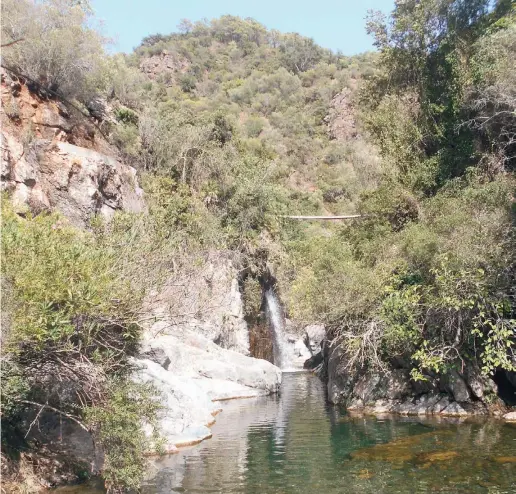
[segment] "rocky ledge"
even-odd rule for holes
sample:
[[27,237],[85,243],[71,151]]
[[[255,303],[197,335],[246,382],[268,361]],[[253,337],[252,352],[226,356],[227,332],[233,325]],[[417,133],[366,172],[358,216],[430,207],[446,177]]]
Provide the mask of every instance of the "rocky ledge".
[[313,368],[316,364],[318,374],[327,381],[328,391],[328,399],[331,403],[345,406],[350,411],[373,414],[428,415],[459,417],[475,415],[489,415],[516,422],[516,412],[513,407],[516,403],[516,373],[500,371],[492,377],[483,376],[475,362],[457,362],[456,368],[443,375],[428,375],[424,381],[416,381],[411,378],[409,366],[398,365],[381,370],[364,368],[350,371],[345,352],[337,346],[332,347],[326,339],[321,345],[321,352],[315,355],[308,364]]
[[[222,401],[231,399],[255,397],[277,392],[281,382],[281,370],[267,361],[246,356],[235,351],[222,348],[205,337],[191,330],[175,328],[174,332],[165,330],[147,334],[142,346],[141,357],[133,362],[139,367],[135,377],[139,381],[153,384],[161,392],[163,408],[160,413],[159,424],[160,433],[165,442],[164,450],[169,453],[176,452],[178,447],[197,443],[211,436],[210,426],[215,422],[214,418],[222,409]],[[151,435],[153,428],[147,427],[146,431]]]

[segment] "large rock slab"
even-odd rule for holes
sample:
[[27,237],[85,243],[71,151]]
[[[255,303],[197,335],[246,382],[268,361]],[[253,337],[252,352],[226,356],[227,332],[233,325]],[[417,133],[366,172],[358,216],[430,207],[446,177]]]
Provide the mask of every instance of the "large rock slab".
[[323,340],[326,338],[326,333],[324,325],[320,324],[311,324],[313,325],[306,326],[304,332],[304,341],[305,345],[309,350],[312,356],[313,356],[320,352],[321,350]]
[[2,189],[11,191],[14,205],[19,211],[30,210],[35,213],[45,210],[58,210],[67,217],[75,226],[85,227],[94,216],[100,214],[109,220],[117,210],[140,212],[144,210],[143,191],[139,188],[135,169],[119,162],[113,158],[95,151],[64,142],[44,140],[35,140],[27,150],[18,139],[6,132],[2,132],[2,162],[1,167]]
[[164,328],[172,335],[181,333],[185,330],[200,335],[226,349],[234,350],[245,355],[249,355],[249,334],[244,315],[243,300],[239,289],[238,274],[238,260],[233,253],[220,251],[209,251],[178,268],[174,274],[159,290],[149,295],[145,305],[145,311],[159,322],[150,327],[150,333],[156,334],[162,333]]
[[[174,329],[173,335],[170,328],[163,328],[156,333],[147,330],[141,348],[141,357],[134,362],[139,369],[135,374],[135,379],[152,384],[161,392],[163,408],[159,419],[160,432],[165,440],[165,451],[174,452],[177,447],[202,441],[211,436],[210,426],[215,422],[214,417],[221,409],[224,400],[255,397],[277,392],[281,383],[281,370],[267,361],[250,357],[232,350],[224,349],[199,333],[183,327]],[[147,425],[146,431],[150,436],[153,430]]]
[[[141,355],[147,358],[156,360],[158,364],[164,365],[169,372],[179,375],[224,380],[273,393],[278,391],[281,380],[281,371],[268,361],[247,356],[232,350],[224,349],[207,338],[191,330],[183,328],[175,328],[175,334],[166,331],[155,334],[148,332],[144,336],[141,348]],[[169,364],[165,363],[168,358]]]

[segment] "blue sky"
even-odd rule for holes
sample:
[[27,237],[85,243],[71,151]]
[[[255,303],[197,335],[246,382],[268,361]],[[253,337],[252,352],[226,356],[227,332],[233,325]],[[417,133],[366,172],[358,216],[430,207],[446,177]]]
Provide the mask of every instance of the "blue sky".
[[228,14],[254,18],[269,28],[274,28],[284,32],[295,32],[314,38],[317,43],[324,47],[336,50],[340,49],[346,56],[372,49],[372,41],[365,31],[365,17],[368,9],[382,10],[389,13],[393,7],[394,0],[240,0],[90,0],[97,15],[104,25],[103,30],[104,34],[115,39],[114,50],[128,52],[138,45],[143,37],[157,33],[167,34],[176,30],[179,21],[184,18],[194,21],[206,18],[210,19]]

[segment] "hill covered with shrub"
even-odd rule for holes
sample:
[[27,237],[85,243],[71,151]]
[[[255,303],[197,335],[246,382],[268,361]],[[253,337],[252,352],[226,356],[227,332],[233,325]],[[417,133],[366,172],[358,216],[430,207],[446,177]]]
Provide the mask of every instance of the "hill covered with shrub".
[[[104,141],[122,161],[137,168],[145,196],[147,212],[139,214],[116,213],[111,223],[93,217],[86,232],[62,223],[55,213],[35,210],[16,215],[6,199],[3,204],[2,270],[3,307],[10,330],[2,335],[2,418],[3,446],[16,437],[17,416],[32,403],[43,404],[77,419],[93,433],[107,455],[104,476],[112,490],[137,486],[143,477],[145,440],[138,426],[140,417],[152,422],[156,412],[154,391],[132,385],[130,360],[142,331],[141,310],[144,298],[163,282],[163,276],[202,262],[202,253],[213,249],[229,251],[240,257],[245,299],[260,304],[258,278],[272,272],[289,316],[298,323],[325,322],[329,336],[345,357],[347,372],[377,367],[387,372],[401,363],[420,381],[473,361],[486,374],[514,371],[515,322],[514,189],[516,119],[515,78],[516,25],[513,2],[465,2],[438,0],[398,2],[390,18],[373,13],[367,27],[376,40],[377,52],[348,57],[325,50],[301,35],[270,30],[251,19],[226,16],[207,22],[182,21],[176,33],[149,35],[132,54],[108,55],[87,2],[6,0],[2,4],[2,64],[10,78],[21,80],[39,98],[60,101],[77,118],[90,122],[95,139]],[[362,219],[346,224],[295,223],[280,217],[287,214],[343,214],[361,212]],[[14,94],[1,115],[13,127],[21,123]],[[72,394],[55,387],[55,379],[65,374],[74,376],[77,387]],[[22,143],[27,154],[35,147],[34,129],[27,129]]]

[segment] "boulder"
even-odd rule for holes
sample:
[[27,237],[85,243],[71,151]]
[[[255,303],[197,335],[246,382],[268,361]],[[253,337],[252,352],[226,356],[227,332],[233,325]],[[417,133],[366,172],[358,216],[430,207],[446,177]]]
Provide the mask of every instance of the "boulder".
[[205,337],[193,331],[185,329],[179,330],[175,328],[174,334],[170,331],[161,332],[154,336],[150,331],[145,334],[142,344],[141,355],[148,359],[153,359],[160,365],[168,363],[166,370],[176,375],[192,377],[203,377],[211,379],[234,382],[248,387],[262,390],[268,393],[277,392],[281,381],[281,371],[275,366],[267,361],[246,356],[234,351],[222,348]]
[[461,375],[455,370],[451,370],[446,374],[442,376],[441,381],[442,390],[447,392],[458,402],[470,402],[470,395],[468,387],[465,381]]
[[304,331],[304,341],[306,346],[310,351],[311,355],[315,355],[317,353],[321,351],[321,345],[326,336],[325,326],[321,324],[314,324],[306,327]]
[[[203,389],[197,385],[194,379],[187,379],[177,376],[166,370],[158,364],[149,360],[140,359],[133,362],[138,369],[135,375],[135,379],[140,382],[153,384],[160,393],[162,408],[159,413],[159,431],[165,441],[164,448],[165,452],[173,452],[177,446],[201,441],[206,438],[211,436],[211,430],[207,427],[213,423],[213,415],[217,408]],[[146,433],[151,436],[153,427],[148,424],[144,427]]]
[[331,403],[338,404],[345,404],[347,400],[351,395],[356,381],[358,378],[357,373],[351,372],[347,369],[345,360],[344,353],[339,346],[328,348],[328,354],[325,360],[327,368],[328,386],[328,399]]
[[481,400],[487,396],[496,396],[498,393],[498,387],[492,379],[486,376],[482,375],[478,366],[472,363],[468,363],[463,376],[466,383],[474,397]]
[[454,402],[450,404],[445,408],[439,412],[441,414],[447,416],[464,416],[468,415],[468,411],[464,408],[458,402]]
[[516,422],[516,411],[512,411],[514,412],[510,412],[504,415],[503,414],[503,418],[507,421],[514,422]]
[[[165,440],[165,449],[171,453],[179,446],[199,442],[211,436],[210,426],[215,422],[214,415],[220,411],[220,401],[237,398],[249,398],[278,392],[281,381],[281,371],[268,361],[252,358],[231,350],[222,348],[206,337],[189,329],[176,329],[172,332],[169,328],[162,328],[156,334],[148,330],[144,337],[139,359],[135,360],[135,364],[138,369],[135,373],[135,379],[141,382],[150,382],[161,392],[163,409],[160,413],[159,424],[161,433]],[[153,429],[147,424],[146,432],[150,437]]]

